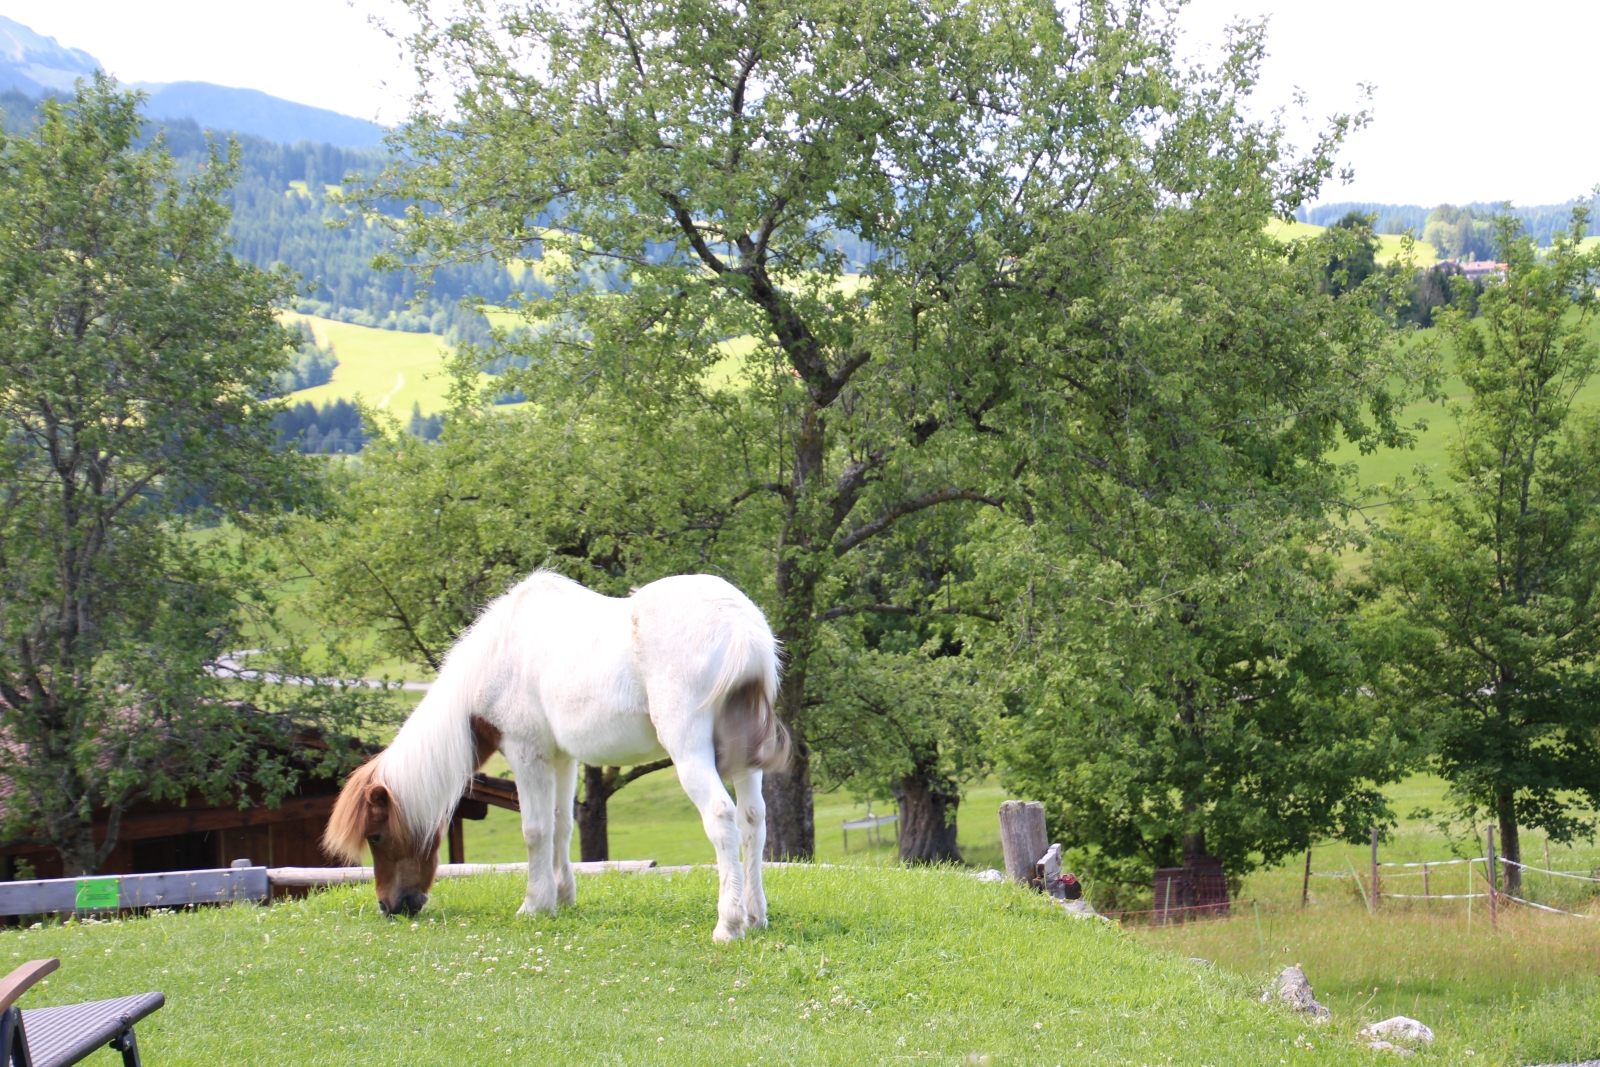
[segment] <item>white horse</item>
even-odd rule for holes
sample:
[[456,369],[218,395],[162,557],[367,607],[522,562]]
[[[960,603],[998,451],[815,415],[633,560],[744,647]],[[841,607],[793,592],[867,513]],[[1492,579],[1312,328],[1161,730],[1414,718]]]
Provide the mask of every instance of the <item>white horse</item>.
[[[529,862],[526,896],[518,914],[550,913],[576,899],[569,851],[578,764],[634,765],[669,755],[715,849],[719,875],[718,922],[712,938],[721,943],[767,924],[761,865],[766,833],[762,773],[783,766],[788,755],[788,735],[773,712],[779,668],[776,642],[760,610],[733,585],[706,575],[670,577],[644,586],[625,599],[602,596],[554,573],[536,572],[492,603],[447,654],[434,685],[386,749],[352,773],[338,799],[323,842],[329,852],[355,864],[370,846],[380,907],[387,914],[413,914],[424,905],[437,869],[439,841],[470,778],[496,748],[506,756],[516,779]],[[737,805],[723,785],[724,777],[734,783]]]

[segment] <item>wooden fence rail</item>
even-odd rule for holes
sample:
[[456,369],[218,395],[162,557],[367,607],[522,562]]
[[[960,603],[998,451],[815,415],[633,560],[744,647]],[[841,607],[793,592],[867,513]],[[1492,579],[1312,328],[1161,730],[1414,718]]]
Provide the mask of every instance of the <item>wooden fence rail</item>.
[[[266,868],[241,859],[230,868],[0,882],[0,916],[106,912],[131,909],[184,907],[194,905],[267,900],[274,887],[321,887],[372,882],[372,867],[294,867]],[[526,873],[527,863],[508,864],[440,864],[437,878],[452,878],[486,874]],[[612,871],[634,872],[648,870],[665,873],[692,868],[658,868],[654,860],[573,863],[575,873],[596,874]]]

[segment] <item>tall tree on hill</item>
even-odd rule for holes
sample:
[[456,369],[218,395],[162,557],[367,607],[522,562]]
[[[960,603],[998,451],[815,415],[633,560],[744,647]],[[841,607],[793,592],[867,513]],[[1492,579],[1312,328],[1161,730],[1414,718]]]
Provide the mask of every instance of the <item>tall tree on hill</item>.
[[[1479,319],[1458,308],[1440,314],[1471,399],[1453,408],[1458,426],[1443,484],[1401,502],[1374,546],[1371,574],[1378,593],[1372,617],[1391,628],[1397,653],[1387,657],[1385,692],[1400,706],[1431,714],[1438,765],[1466,816],[1488,813],[1498,823],[1505,859],[1521,861],[1520,828],[1537,825],[1556,840],[1568,840],[1585,826],[1569,805],[1575,795],[1593,811],[1600,807],[1600,688],[1594,676],[1600,641],[1600,414],[1575,400],[1594,372],[1600,352],[1587,332],[1595,316],[1600,250],[1581,250],[1589,212],[1574,210],[1570,230],[1541,256],[1513,217],[1498,221],[1498,256],[1509,266],[1504,281],[1487,286],[1478,300]],[[1505,878],[1514,893],[1521,882],[1520,868],[1508,865]],[[1468,297],[1465,280],[1458,280],[1461,304]]]
[[218,150],[193,178],[181,181],[160,143],[137,150],[139,100],[98,75],[69,101],[47,101],[28,136],[0,138],[0,562],[0,773],[7,785],[2,837],[55,847],[68,874],[95,871],[117,845],[122,814],[141,799],[185,798],[194,790],[244,803],[280,797],[295,779],[281,755],[296,747],[295,733],[314,724],[337,731],[360,712],[360,699],[325,700],[317,686],[273,707],[264,684],[221,678],[218,658],[238,641],[241,602],[253,592],[248,575],[225,565],[225,543],[185,536],[189,523],[314,501],[313,483],[298,456],[275,451],[270,397],[298,339],[275,320],[274,302],[292,292],[290,280],[236,261],[226,247],[227,210],[220,203],[236,161]]
[[[1265,229],[1318,176],[1290,166],[1273,131],[1249,128],[1216,140],[1206,163],[1178,173],[1158,167],[1099,212],[1056,212],[1015,238],[1010,300],[993,308],[997,332],[1037,340],[1014,382],[1031,430],[1014,441],[1028,512],[983,515],[989,541],[974,578],[1005,604],[1010,641],[983,650],[991,672],[1008,678],[994,722],[995,757],[1010,788],[1045,802],[1056,834],[1079,847],[1104,894],[1140,894],[1154,868],[1215,855],[1233,875],[1303,850],[1321,836],[1363,839],[1370,826],[1390,818],[1377,785],[1398,778],[1415,758],[1414,731],[1361,690],[1372,669],[1337,562],[1353,531],[1339,517],[1348,474],[1331,456],[1347,440],[1367,449],[1406,441],[1396,415],[1408,389],[1429,386],[1430,372],[1394,343],[1384,313],[1381,273],[1352,286],[1343,268],[1371,250],[1365,229],[1334,228],[1317,238],[1280,246]],[[1210,129],[1229,129],[1229,101],[1204,118]]]
[[[1171,53],[1175,30],[1138,3],[1068,6],[1025,0],[970,4],[794,0],[732,7],[691,3],[534,3],[438,10],[414,0],[421,28],[410,43],[429,84],[403,133],[409,164],[371,192],[437,206],[413,211],[397,235],[428,262],[524,257],[540,242],[552,297],[526,305],[524,392],[543,398],[601,394],[639,426],[737,394],[760,404],[765,431],[740,442],[742,481],[723,503],[760,542],[767,569],[745,585],[770,610],[788,658],[778,709],[797,741],[790,771],[767,778],[768,848],[777,857],[812,854],[810,668],[821,630],[839,609],[901,613],[918,605],[879,605],[850,578],[849,558],[907,518],[931,510],[999,508],[1011,491],[1030,417],[1012,383],[1035,338],[1010,332],[985,310],[995,299],[1018,298],[1012,243],[1056,219],[1111,211],[1131,190],[1141,212],[1161,212],[1265,135],[1236,119],[1230,101],[1247,88],[1260,40],[1247,34],[1217,73],[1181,71]],[[836,234],[877,251],[861,278],[846,278]],[[1294,181],[1326,173],[1326,142]],[[1053,377],[1027,385],[1071,394],[1076,383]],[[1046,338],[1059,328],[1046,314],[1026,323]],[[1153,179],[1163,196],[1142,195]]]

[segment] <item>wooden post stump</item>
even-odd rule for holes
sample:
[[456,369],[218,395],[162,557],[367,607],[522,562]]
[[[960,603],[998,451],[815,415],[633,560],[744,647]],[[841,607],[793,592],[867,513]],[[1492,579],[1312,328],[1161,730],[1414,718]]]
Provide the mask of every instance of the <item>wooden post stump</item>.
[[1035,866],[1049,848],[1044,805],[1033,801],[1009,800],[1001,803],[999,813],[1003,853],[1007,877],[1024,885],[1029,885],[1035,874]]
[[1495,848],[1494,827],[1491,823],[1487,830],[1487,858],[1489,891],[1488,889],[1489,911],[1492,929],[1497,926],[1497,909],[1498,879],[1497,862]]
[[1371,877],[1370,881],[1371,893],[1369,904],[1369,911],[1375,915],[1379,907],[1380,891],[1380,873],[1378,856],[1379,830],[1375,825],[1371,830],[1370,838],[1371,842]]

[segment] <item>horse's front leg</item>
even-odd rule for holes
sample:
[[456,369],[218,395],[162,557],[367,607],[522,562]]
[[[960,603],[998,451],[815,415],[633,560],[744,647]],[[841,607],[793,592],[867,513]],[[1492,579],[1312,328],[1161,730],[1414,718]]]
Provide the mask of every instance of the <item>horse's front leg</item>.
[[555,795],[553,855],[553,873],[558,903],[563,905],[574,904],[576,900],[576,886],[570,859],[578,762],[569,758],[555,762],[553,767],[555,778]]
[[525,901],[518,911],[519,915],[555,914],[558,902],[558,891],[554,863],[554,848],[557,783],[555,769],[545,757],[520,745],[504,744],[502,750],[510,765],[517,785],[523,833],[528,855],[528,877]]
[[763,776],[760,770],[750,770],[744,778],[735,782],[742,867],[744,880],[743,899],[748,928],[761,929],[767,927],[767,904],[763,888],[762,866],[766,835],[766,815],[763,796]]

